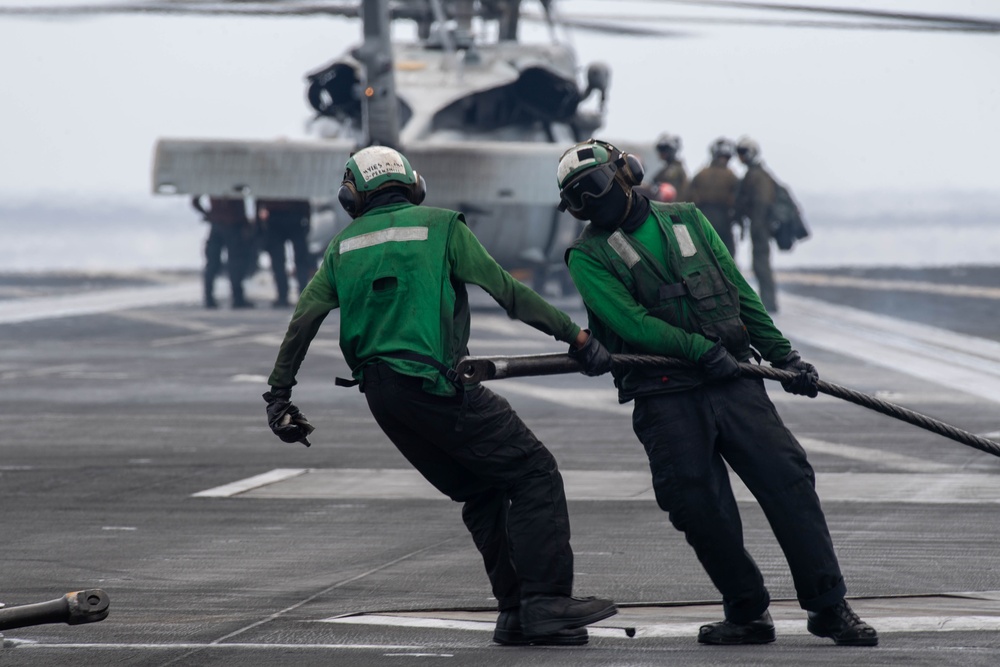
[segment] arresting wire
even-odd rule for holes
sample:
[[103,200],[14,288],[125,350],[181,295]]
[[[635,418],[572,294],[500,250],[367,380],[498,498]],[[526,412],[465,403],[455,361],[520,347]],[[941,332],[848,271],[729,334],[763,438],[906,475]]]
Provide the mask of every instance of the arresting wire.
[[[465,382],[470,383],[503,378],[559,374],[577,372],[581,370],[579,363],[567,354],[541,354],[537,355],[483,357],[465,357],[459,361],[457,370]],[[1000,457],[1000,444],[915,411],[843,386],[821,380],[817,383],[819,392],[847,401],[938,434],[960,443]],[[692,368],[695,364],[682,360],[655,355],[615,354],[611,356],[613,366],[619,369],[648,367],[669,368]],[[742,376],[780,381],[794,379],[796,373],[750,363],[739,363]]]

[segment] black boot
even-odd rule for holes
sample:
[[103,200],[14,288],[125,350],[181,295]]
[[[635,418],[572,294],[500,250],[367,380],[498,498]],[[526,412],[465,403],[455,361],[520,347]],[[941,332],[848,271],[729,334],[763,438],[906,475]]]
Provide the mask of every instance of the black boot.
[[559,631],[553,634],[529,638],[525,636],[522,630],[518,609],[501,611],[498,617],[493,639],[495,643],[507,646],[543,645],[566,646],[584,645],[589,641],[588,631],[584,628],[568,629]]
[[765,610],[760,617],[750,622],[741,624],[733,623],[727,620],[704,625],[699,629],[698,642],[703,644],[724,645],[757,644],[763,644],[775,641],[775,632],[774,625],[769,612]]
[[552,635],[562,630],[578,628],[600,621],[616,614],[617,609],[611,600],[590,597],[580,598],[565,596],[532,596],[523,599],[520,609],[520,618],[524,635],[530,638]]
[[861,620],[848,604],[846,600],[842,600],[837,603],[825,608],[818,612],[808,612],[807,630],[815,636],[831,638],[837,645],[856,646],[876,646],[878,642],[878,636],[876,630]]

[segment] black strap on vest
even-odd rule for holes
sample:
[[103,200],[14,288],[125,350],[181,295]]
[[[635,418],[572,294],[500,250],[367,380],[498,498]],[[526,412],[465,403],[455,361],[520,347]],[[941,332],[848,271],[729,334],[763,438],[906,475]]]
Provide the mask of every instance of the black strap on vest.
[[[445,377],[457,390],[460,394],[464,392],[464,385],[459,374],[456,370],[445,365],[432,357],[418,353],[407,351],[398,351],[400,352],[383,353],[378,356],[385,357],[394,358],[426,364],[432,366],[442,373]],[[349,380],[338,377],[335,380],[335,385],[343,387],[354,387],[361,383],[357,380]]]
[[379,356],[394,358],[422,363],[432,366],[442,373],[449,382],[460,392],[464,391],[464,386],[461,381],[460,375],[456,370],[445,365],[432,357],[425,355],[409,351],[391,352]]

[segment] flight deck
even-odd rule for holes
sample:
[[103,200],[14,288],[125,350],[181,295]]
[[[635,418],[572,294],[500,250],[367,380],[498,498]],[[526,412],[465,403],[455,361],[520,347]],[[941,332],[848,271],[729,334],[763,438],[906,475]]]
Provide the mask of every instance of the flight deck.
[[[0,275],[0,494],[4,531],[0,601],[9,607],[45,601],[75,589],[100,588],[111,598],[108,618],[88,626],[44,625],[5,630],[0,665],[238,665],[749,665],[995,665],[1000,645],[1000,458],[829,396],[806,400],[767,383],[778,412],[809,453],[853,608],[881,634],[878,648],[845,648],[808,634],[782,554],[752,496],[736,484],[748,550],[760,565],[772,595],[778,640],[766,646],[713,647],[696,644],[698,625],[722,618],[718,595],[687,545],[654,503],[645,454],[631,430],[630,405],[619,405],[610,378],[573,374],[491,381],[557,458],[566,481],[573,535],[576,594],[612,596],[621,613],[592,627],[588,646],[510,648],[491,643],[495,611],[479,556],[461,521],[460,506],[435,493],[378,430],[359,391],[337,387],[333,379],[349,373],[337,346],[339,314],[328,317],[301,370],[293,399],[316,427],[311,448],[279,442],[266,427],[262,392],[291,311],[264,307],[271,286],[251,280],[249,294],[260,293],[256,310],[203,310],[196,274],[168,273],[128,276]],[[823,378],[934,417],[980,436],[1000,441],[1000,333],[995,317],[1000,267],[972,273],[934,270],[871,273],[831,270],[779,274],[781,311],[774,321]],[[472,355],[516,355],[563,351],[563,345],[513,320],[480,295],[474,299]],[[566,297],[558,303],[583,325],[586,317],[578,301]]]

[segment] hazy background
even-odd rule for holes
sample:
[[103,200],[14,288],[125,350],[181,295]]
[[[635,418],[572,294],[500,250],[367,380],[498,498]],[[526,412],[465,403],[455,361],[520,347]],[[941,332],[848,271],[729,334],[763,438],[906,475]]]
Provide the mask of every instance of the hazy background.
[[[601,60],[613,69],[605,139],[650,140],[666,129],[684,140],[683,157],[691,173],[705,162],[707,145],[718,136],[751,135],[760,142],[766,164],[795,190],[813,230],[813,239],[777,259],[778,265],[995,263],[1000,250],[1000,190],[997,186],[997,154],[1000,149],[1000,35],[955,33],[859,31],[656,23],[688,34],[672,39],[610,36],[576,30],[557,33],[576,47],[581,66]],[[304,138],[309,113],[303,75],[331,61],[361,39],[359,21],[327,17],[291,18],[169,17],[149,15],[47,20],[0,17],[0,175],[0,269],[198,267],[205,229],[183,197],[152,196],[149,186],[152,151],[157,137],[248,138]],[[561,0],[556,7],[567,16],[613,13],[642,22],[648,15],[771,18],[782,14],[686,6],[660,2]],[[1000,4],[991,0],[879,0],[872,2],[826,0],[808,4],[970,15],[1000,19]],[[547,39],[547,28],[526,24],[525,39]],[[413,33],[400,23],[399,37]]]

